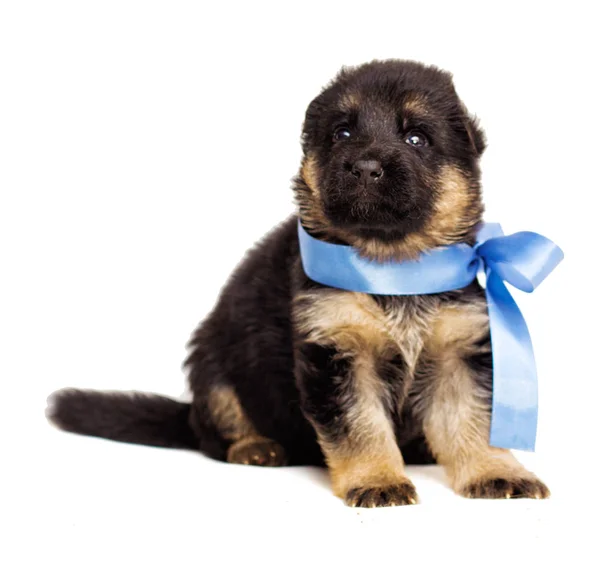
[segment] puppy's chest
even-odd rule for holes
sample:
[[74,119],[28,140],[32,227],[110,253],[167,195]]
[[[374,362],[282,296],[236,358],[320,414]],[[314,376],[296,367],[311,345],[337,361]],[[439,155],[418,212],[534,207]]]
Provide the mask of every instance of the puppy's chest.
[[432,326],[439,307],[437,299],[430,297],[412,296],[410,297],[370,297],[378,307],[378,313],[374,315],[374,325],[387,339],[387,343],[391,351],[398,349],[408,364],[412,366],[416,363],[417,358],[430,335]]
[[426,340],[430,335],[433,323],[439,308],[439,300],[431,296],[389,297],[375,297],[365,294],[326,289],[302,294],[296,297],[294,304],[294,317],[296,326],[308,341],[324,344],[332,344],[341,351],[351,353],[369,351],[381,356],[392,356],[396,353],[401,353],[408,364],[414,366]]

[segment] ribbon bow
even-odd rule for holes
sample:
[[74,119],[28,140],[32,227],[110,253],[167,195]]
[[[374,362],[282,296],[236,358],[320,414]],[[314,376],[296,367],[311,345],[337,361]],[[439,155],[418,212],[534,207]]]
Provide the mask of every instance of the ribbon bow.
[[489,442],[492,446],[534,451],[537,427],[538,405],[537,376],[531,339],[523,316],[504,283],[504,281],[525,292],[532,292],[550,273],[564,257],[562,250],[550,240],[534,232],[520,232],[505,237],[499,224],[487,223],[479,231],[476,245],[472,247],[464,243],[438,248],[422,255],[415,261],[378,263],[362,257],[353,247],[324,242],[309,235],[298,221],[298,231],[302,263],[306,275],[315,282],[344,290],[382,295],[410,295],[440,293],[467,287],[482,269],[486,276],[486,294],[491,334],[493,365],[493,387],[491,425]]

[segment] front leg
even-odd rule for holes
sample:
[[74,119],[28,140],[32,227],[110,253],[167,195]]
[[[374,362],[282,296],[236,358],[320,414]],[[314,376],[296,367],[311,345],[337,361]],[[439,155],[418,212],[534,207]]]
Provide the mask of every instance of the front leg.
[[314,427],[329,468],[334,493],[350,506],[373,507],[412,504],[418,502],[414,486],[406,476],[402,456],[396,440],[390,414],[390,388],[378,375],[377,358],[382,346],[387,344],[382,334],[374,329],[371,318],[354,302],[352,296],[338,298],[334,308],[328,308],[325,299],[316,299],[310,308],[297,312],[298,326],[296,349],[296,374],[304,413]]
[[403,460],[395,439],[391,421],[384,405],[386,399],[384,386],[378,378],[373,359],[363,354],[348,355],[335,347],[306,342],[298,346],[296,375],[301,392],[303,411],[315,428],[329,468],[334,493],[351,506],[372,507],[413,504],[418,500],[415,489],[405,474]]
[[519,463],[510,451],[489,446],[492,381],[492,362],[488,322],[485,303],[472,303],[463,307],[442,308],[433,328],[413,389],[417,407],[423,414],[425,436],[436,459],[445,467],[455,492],[470,498],[546,498],[550,494],[546,485]]

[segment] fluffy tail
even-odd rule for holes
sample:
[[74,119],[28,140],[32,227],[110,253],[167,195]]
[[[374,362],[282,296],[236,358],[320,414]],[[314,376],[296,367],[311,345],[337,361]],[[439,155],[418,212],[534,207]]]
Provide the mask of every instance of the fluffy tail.
[[48,400],[48,408],[46,412],[47,418],[60,428],[66,431],[124,442],[169,448],[198,449],[199,444],[189,424],[190,404],[179,402],[159,395],[135,393],[104,392],[73,389],[66,389],[53,393]]

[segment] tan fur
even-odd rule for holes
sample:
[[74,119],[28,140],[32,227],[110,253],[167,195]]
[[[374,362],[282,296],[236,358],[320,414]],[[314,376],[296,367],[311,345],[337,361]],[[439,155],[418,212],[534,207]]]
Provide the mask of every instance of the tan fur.
[[367,350],[380,356],[390,351],[401,352],[411,369],[414,368],[423,344],[423,336],[428,328],[428,323],[435,311],[426,300],[416,299],[394,307],[386,311],[381,307],[367,294],[342,291],[332,289],[301,293],[295,300],[294,313],[297,329],[305,336],[307,341],[323,344],[333,344],[339,349],[353,351]]
[[360,105],[360,98],[358,92],[345,92],[341,98],[340,97],[339,106],[341,110],[346,112],[350,112],[357,109]]
[[347,455],[331,448],[324,450],[326,456],[334,494],[343,499],[351,489],[360,488],[384,487],[401,484],[409,480],[404,471],[404,465],[400,451],[396,445],[394,449],[375,451],[371,449],[358,451],[351,455]]
[[463,306],[442,308],[432,327],[431,335],[426,344],[426,351],[434,360],[435,369],[430,398],[424,419],[424,431],[430,447],[440,464],[445,466],[453,488],[458,492],[463,492],[472,482],[500,478],[510,480],[529,479],[533,477],[514,457],[509,451],[492,447],[488,444],[490,425],[488,394],[474,382],[473,373],[461,358],[472,351],[472,345],[488,331],[488,319],[485,303],[481,302]]
[[309,188],[312,193],[320,200],[318,185],[318,175],[317,168],[318,168],[315,156],[313,155],[308,155],[304,160],[301,169],[301,176],[303,180]]
[[246,416],[235,392],[230,386],[219,386],[212,389],[208,397],[208,405],[212,419],[222,437],[227,440],[238,441],[249,436],[256,436],[257,432],[250,421]]
[[489,429],[487,396],[479,394],[468,367],[462,358],[476,340],[480,339],[488,329],[488,320],[484,302],[468,306],[442,308],[433,323],[430,337],[426,343],[426,351],[434,361],[435,369],[430,402],[425,417],[424,426],[428,441],[438,460],[452,469],[454,465],[473,452],[487,447]]
[[464,124],[469,140],[471,146],[474,153],[478,153],[477,144],[475,139],[473,127],[477,125],[477,119],[469,116],[469,112],[465,104],[461,103],[463,113],[466,117],[464,119]]
[[427,342],[428,351],[440,356],[446,353],[463,353],[471,350],[473,343],[481,339],[489,329],[489,320],[487,312],[487,305],[485,301],[479,300],[468,304],[454,305],[446,305],[440,308],[431,326],[431,332]]
[[413,116],[424,116],[428,114],[429,110],[427,105],[426,98],[424,95],[413,92],[406,95],[403,101],[402,106],[404,113]]
[[324,344],[333,344],[340,350],[348,350],[359,353],[363,350],[380,351],[389,343],[389,335],[382,320],[382,312],[370,296],[364,294],[333,290],[322,290],[317,293],[304,293],[296,298],[295,318],[299,331],[306,335],[306,341]]
[[300,178],[296,180],[295,192],[296,196],[296,202],[303,225],[315,232],[326,232],[331,226],[324,213],[320,193],[318,186],[318,167],[315,156],[310,154],[303,161],[300,174]]
[[[437,187],[440,191],[440,195],[437,200],[435,210],[426,227],[423,236],[430,239],[428,243],[437,242],[437,245],[443,245],[454,242],[466,235],[477,223],[484,207],[479,199],[473,200],[474,189],[472,189],[467,178],[459,169],[452,166],[444,166],[440,174],[437,183]],[[473,201],[479,203],[474,205]]]

